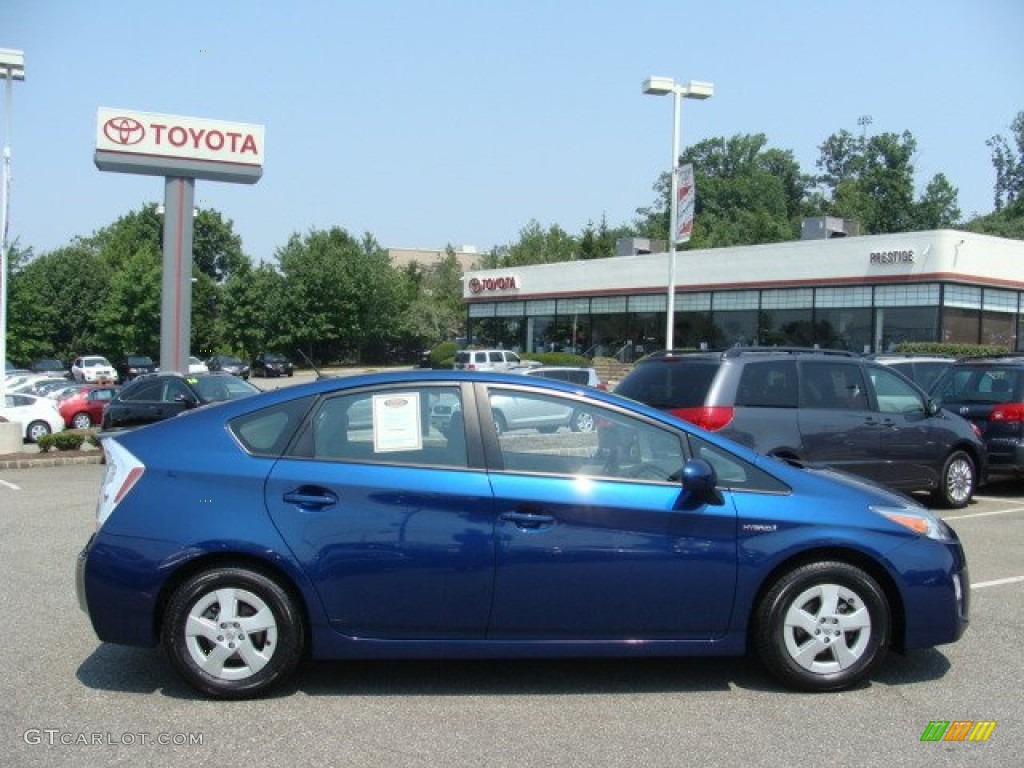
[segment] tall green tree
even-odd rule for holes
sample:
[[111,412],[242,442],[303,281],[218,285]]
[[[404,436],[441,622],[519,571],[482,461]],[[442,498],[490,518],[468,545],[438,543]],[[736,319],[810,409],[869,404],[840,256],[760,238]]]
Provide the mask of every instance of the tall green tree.
[[516,242],[496,248],[482,260],[484,268],[496,268],[568,261],[578,257],[579,245],[577,240],[555,223],[544,229],[537,220],[532,220],[519,231],[519,238]]
[[[696,185],[694,228],[689,248],[702,248],[775,242],[793,239],[799,231],[799,221],[805,210],[805,198],[812,179],[802,174],[792,152],[769,148],[765,134],[748,134],[706,140],[686,149],[680,159],[681,164],[693,163]],[[641,236],[664,239],[668,238],[671,175],[666,172],[655,183],[656,201],[652,206],[638,209],[635,228]]]
[[631,232],[628,228],[621,228],[613,229],[609,227],[606,215],[604,213],[596,227],[592,221],[588,222],[578,238],[578,258],[584,260],[606,258],[616,256],[616,240],[620,237],[630,236]]
[[98,339],[98,310],[107,303],[113,268],[94,248],[83,242],[77,241],[72,245],[49,252],[22,264],[20,257],[18,269],[11,276],[8,313],[8,347],[11,358],[27,361],[38,357],[55,356],[68,360],[82,353],[102,351]]
[[213,351],[228,352],[249,358],[264,350],[283,348],[287,341],[284,328],[284,311],[285,278],[273,265],[264,263],[254,268],[243,268],[229,278],[218,295],[215,307],[216,338],[221,346]]
[[462,271],[453,247],[450,243],[446,248],[445,257],[436,266],[425,268],[414,262],[402,271],[407,287],[407,303],[403,311],[399,325],[399,337],[403,342],[405,356],[410,357],[414,353],[459,335],[464,329],[465,310],[462,301]]
[[133,353],[149,355],[158,358],[160,354],[161,302],[161,259],[150,242],[139,241],[140,246],[136,252],[124,258],[112,273],[106,300],[95,308],[97,345],[113,361]]
[[958,226],[962,218],[961,212],[957,204],[958,190],[952,186],[944,174],[938,173],[929,183],[924,193],[915,206],[913,229],[920,230],[951,228]]
[[996,172],[996,180],[994,190],[994,210],[998,212],[1021,196],[1024,191],[1024,111],[1020,111],[1011,124],[1011,140],[999,135],[994,136],[986,142],[992,152],[992,162]]
[[284,335],[288,343],[299,348],[312,359],[322,361],[348,357],[360,361],[376,361],[386,357],[388,349],[396,340],[403,293],[400,275],[391,267],[387,252],[368,234],[358,241],[340,227],[325,230],[315,230],[303,237],[294,234],[277,254],[280,270],[285,279],[283,307]]
[[826,139],[819,149],[818,168],[824,172],[817,179],[824,189],[825,214],[858,221],[864,234],[880,234],[959,225],[960,213],[957,203],[957,191],[943,174],[938,174],[930,180],[921,199],[914,200],[915,172],[913,160],[917,150],[917,141],[910,132],[855,136],[848,131],[842,130]]

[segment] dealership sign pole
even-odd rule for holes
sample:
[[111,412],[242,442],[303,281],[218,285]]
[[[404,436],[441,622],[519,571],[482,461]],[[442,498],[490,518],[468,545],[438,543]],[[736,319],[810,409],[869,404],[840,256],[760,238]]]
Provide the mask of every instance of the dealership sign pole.
[[160,176],[165,177],[160,369],[187,372],[190,352],[193,218],[196,179],[253,184],[261,178],[264,153],[264,126],[100,107],[98,112],[95,157],[98,170]]

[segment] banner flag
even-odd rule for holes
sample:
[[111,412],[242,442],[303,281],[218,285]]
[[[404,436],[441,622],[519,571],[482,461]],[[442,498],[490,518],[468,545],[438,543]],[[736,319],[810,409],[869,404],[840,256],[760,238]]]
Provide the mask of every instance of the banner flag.
[[680,243],[690,241],[693,226],[695,203],[695,181],[692,164],[686,164],[679,167],[677,171],[677,230],[675,234],[675,242]]

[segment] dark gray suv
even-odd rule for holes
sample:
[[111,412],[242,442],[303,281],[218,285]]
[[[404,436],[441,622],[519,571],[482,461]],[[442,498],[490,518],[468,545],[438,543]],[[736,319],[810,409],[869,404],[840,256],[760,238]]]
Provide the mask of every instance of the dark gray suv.
[[987,469],[986,449],[976,428],[960,417],[941,410],[915,383],[889,368],[850,353],[798,348],[736,348],[715,352],[657,352],[641,360],[616,388],[616,393],[652,405],[764,453],[797,463],[825,464],[904,491],[929,491],[937,505],[952,508],[966,507]]

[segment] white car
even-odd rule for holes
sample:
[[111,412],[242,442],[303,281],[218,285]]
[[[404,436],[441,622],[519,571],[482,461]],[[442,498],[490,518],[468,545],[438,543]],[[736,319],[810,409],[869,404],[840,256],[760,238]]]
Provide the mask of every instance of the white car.
[[190,374],[201,373],[208,373],[209,371],[207,364],[200,360],[197,356],[189,356],[189,366],[188,371]]
[[79,357],[74,360],[71,367],[72,377],[77,382],[90,382],[105,381],[118,382],[118,372],[105,357],[92,355]]
[[65,425],[56,403],[48,398],[22,394],[8,394],[5,398],[5,407],[0,408],[0,415],[10,422],[20,422],[22,426],[23,439],[30,442],[37,442],[40,437],[63,430]]

